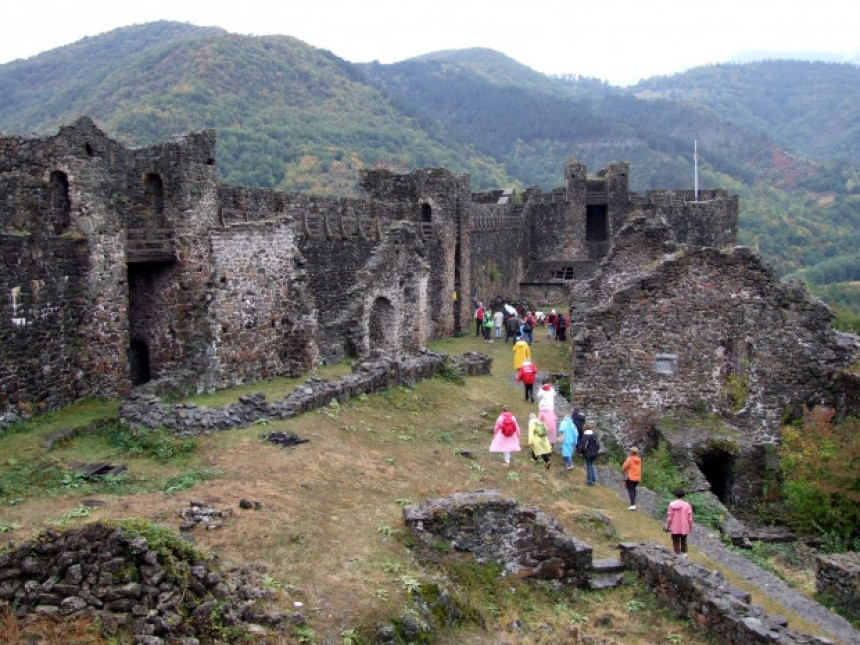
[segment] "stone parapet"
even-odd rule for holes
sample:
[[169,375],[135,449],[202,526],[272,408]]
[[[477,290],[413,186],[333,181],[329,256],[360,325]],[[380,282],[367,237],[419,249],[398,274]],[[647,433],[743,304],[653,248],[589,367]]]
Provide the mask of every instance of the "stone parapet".
[[659,599],[706,631],[719,642],[734,645],[774,644],[791,645],[828,645],[830,641],[788,629],[786,620],[781,617],[767,614],[760,606],[753,604],[748,593],[729,584],[718,571],[710,570],[699,564],[680,557],[653,543],[637,544],[620,544],[621,560],[629,570],[635,571],[640,579],[654,590]]

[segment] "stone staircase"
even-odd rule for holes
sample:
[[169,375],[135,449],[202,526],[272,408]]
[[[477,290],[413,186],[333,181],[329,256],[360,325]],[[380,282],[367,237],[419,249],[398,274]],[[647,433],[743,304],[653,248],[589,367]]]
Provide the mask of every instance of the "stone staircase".
[[594,590],[609,589],[617,587],[624,583],[624,575],[625,567],[621,561],[615,558],[593,559],[591,573],[588,580],[588,585],[589,589]]

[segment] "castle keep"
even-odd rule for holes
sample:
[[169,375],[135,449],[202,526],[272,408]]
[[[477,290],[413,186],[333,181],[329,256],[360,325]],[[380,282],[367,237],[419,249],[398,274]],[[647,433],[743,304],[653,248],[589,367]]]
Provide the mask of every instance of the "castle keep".
[[[128,149],[108,137],[84,117],[49,138],[1,137],[0,144],[0,292],[4,295],[0,329],[0,413],[53,408],[83,397],[126,395],[135,385],[181,373],[199,392],[280,375],[300,375],[316,364],[377,351],[415,351],[431,340],[471,328],[474,293],[486,301],[522,295],[538,305],[568,300],[571,285],[606,285],[654,261],[654,246],[637,243],[624,247],[620,235],[634,215],[665,228],[673,248],[726,247],[736,242],[738,201],[723,190],[692,192],[654,191],[642,196],[628,191],[628,166],[619,162],[589,178],[585,165],[572,163],[565,168],[565,186],[547,193],[531,187],[517,200],[511,190],[472,194],[469,177],[436,168],[399,175],[381,169],[361,173],[361,198],[333,198],[217,184],[214,131],[203,131],[143,149]],[[575,299],[574,308],[599,303],[598,289]],[[608,261],[615,261],[612,277],[605,277]]]

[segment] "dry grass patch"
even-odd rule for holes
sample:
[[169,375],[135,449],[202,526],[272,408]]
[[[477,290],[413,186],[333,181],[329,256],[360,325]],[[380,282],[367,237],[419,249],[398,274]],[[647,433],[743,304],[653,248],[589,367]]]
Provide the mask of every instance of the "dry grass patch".
[[[525,450],[515,455],[511,469],[503,468],[500,456],[488,453],[493,424],[503,404],[509,404],[522,423],[535,406],[521,401],[522,389],[513,379],[511,345],[499,341],[489,344],[470,336],[434,343],[433,349],[453,354],[476,350],[490,354],[495,360],[492,376],[469,378],[465,387],[440,377],[422,383],[356,399],[284,421],[273,421],[199,438],[196,453],[182,466],[135,462],[132,469],[156,478],[194,468],[218,472],[218,476],[176,493],[142,491],[97,496],[106,505],[92,510],[90,518],[142,517],[177,530],[182,521],[178,514],[193,498],[234,512],[220,530],[206,531],[200,525],[190,533],[198,546],[234,564],[265,563],[269,584],[281,590],[284,610],[301,612],[309,621],[303,642],[341,642],[347,629],[367,630],[374,624],[403,614],[411,606],[410,581],[438,580],[467,597],[486,620],[486,630],[469,629],[441,639],[445,643],[570,643],[584,634],[603,643],[709,642],[706,637],[655,604],[653,594],[636,583],[615,591],[594,593],[516,580],[499,580],[493,567],[475,567],[468,558],[439,549],[421,554],[408,549],[401,506],[462,491],[494,488],[524,504],[535,504],[560,521],[568,533],[592,545],[596,557],[617,556],[617,541],[651,539],[666,544],[658,521],[626,510],[626,504],[612,489],[584,486],[585,475],[580,460],[572,471],[565,471],[558,457],[549,471],[531,462]],[[81,494],[70,491],[51,499],[31,495],[15,506],[2,508],[23,528],[0,536],[1,541],[32,534],[81,504]],[[532,354],[540,370],[567,371],[567,346],[538,336]],[[264,440],[262,434],[279,430],[291,431],[310,441],[287,449]],[[56,453],[67,457],[98,448],[98,444],[81,438]],[[615,528],[609,536],[603,524],[586,521],[593,511],[607,517]],[[260,509],[239,509],[241,498],[259,502]],[[278,384],[279,392],[296,383]]]

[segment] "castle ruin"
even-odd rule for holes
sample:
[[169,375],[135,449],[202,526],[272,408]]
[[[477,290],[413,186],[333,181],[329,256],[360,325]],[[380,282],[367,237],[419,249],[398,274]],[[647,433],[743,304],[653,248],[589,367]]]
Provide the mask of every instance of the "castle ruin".
[[627,164],[616,164],[590,179],[584,165],[572,163],[566,168],[566,187],[546,194],[532,187],[518,203],[511,191],[472,194],[468,176],[429,168],[400,176],[381,169],[361,174],[361,199],[334,198],[217,184],[214,131],[203,131],[147,148],[129,149],[110,139],[86,117],[46,138],[0,137],[0,293],[4,294],[0,341],[0,411],[51,409],[87,396],[123,396],[136,386],[175,372],[191,375],[199,392],[281,375],[301,375],[319,362],[330,363],[376,350],[417,350],[433,339],[469,329],[473,314],[472,293],[482,297],[524,295],[538,303],[565,301],[570,284],[592,275],[631,210],[665,213],[682,243],[713,246],[733,244],[737,232],[737,198],[723,191],[709,191],[700,203],[668,191],[641,196],[628,192]]

